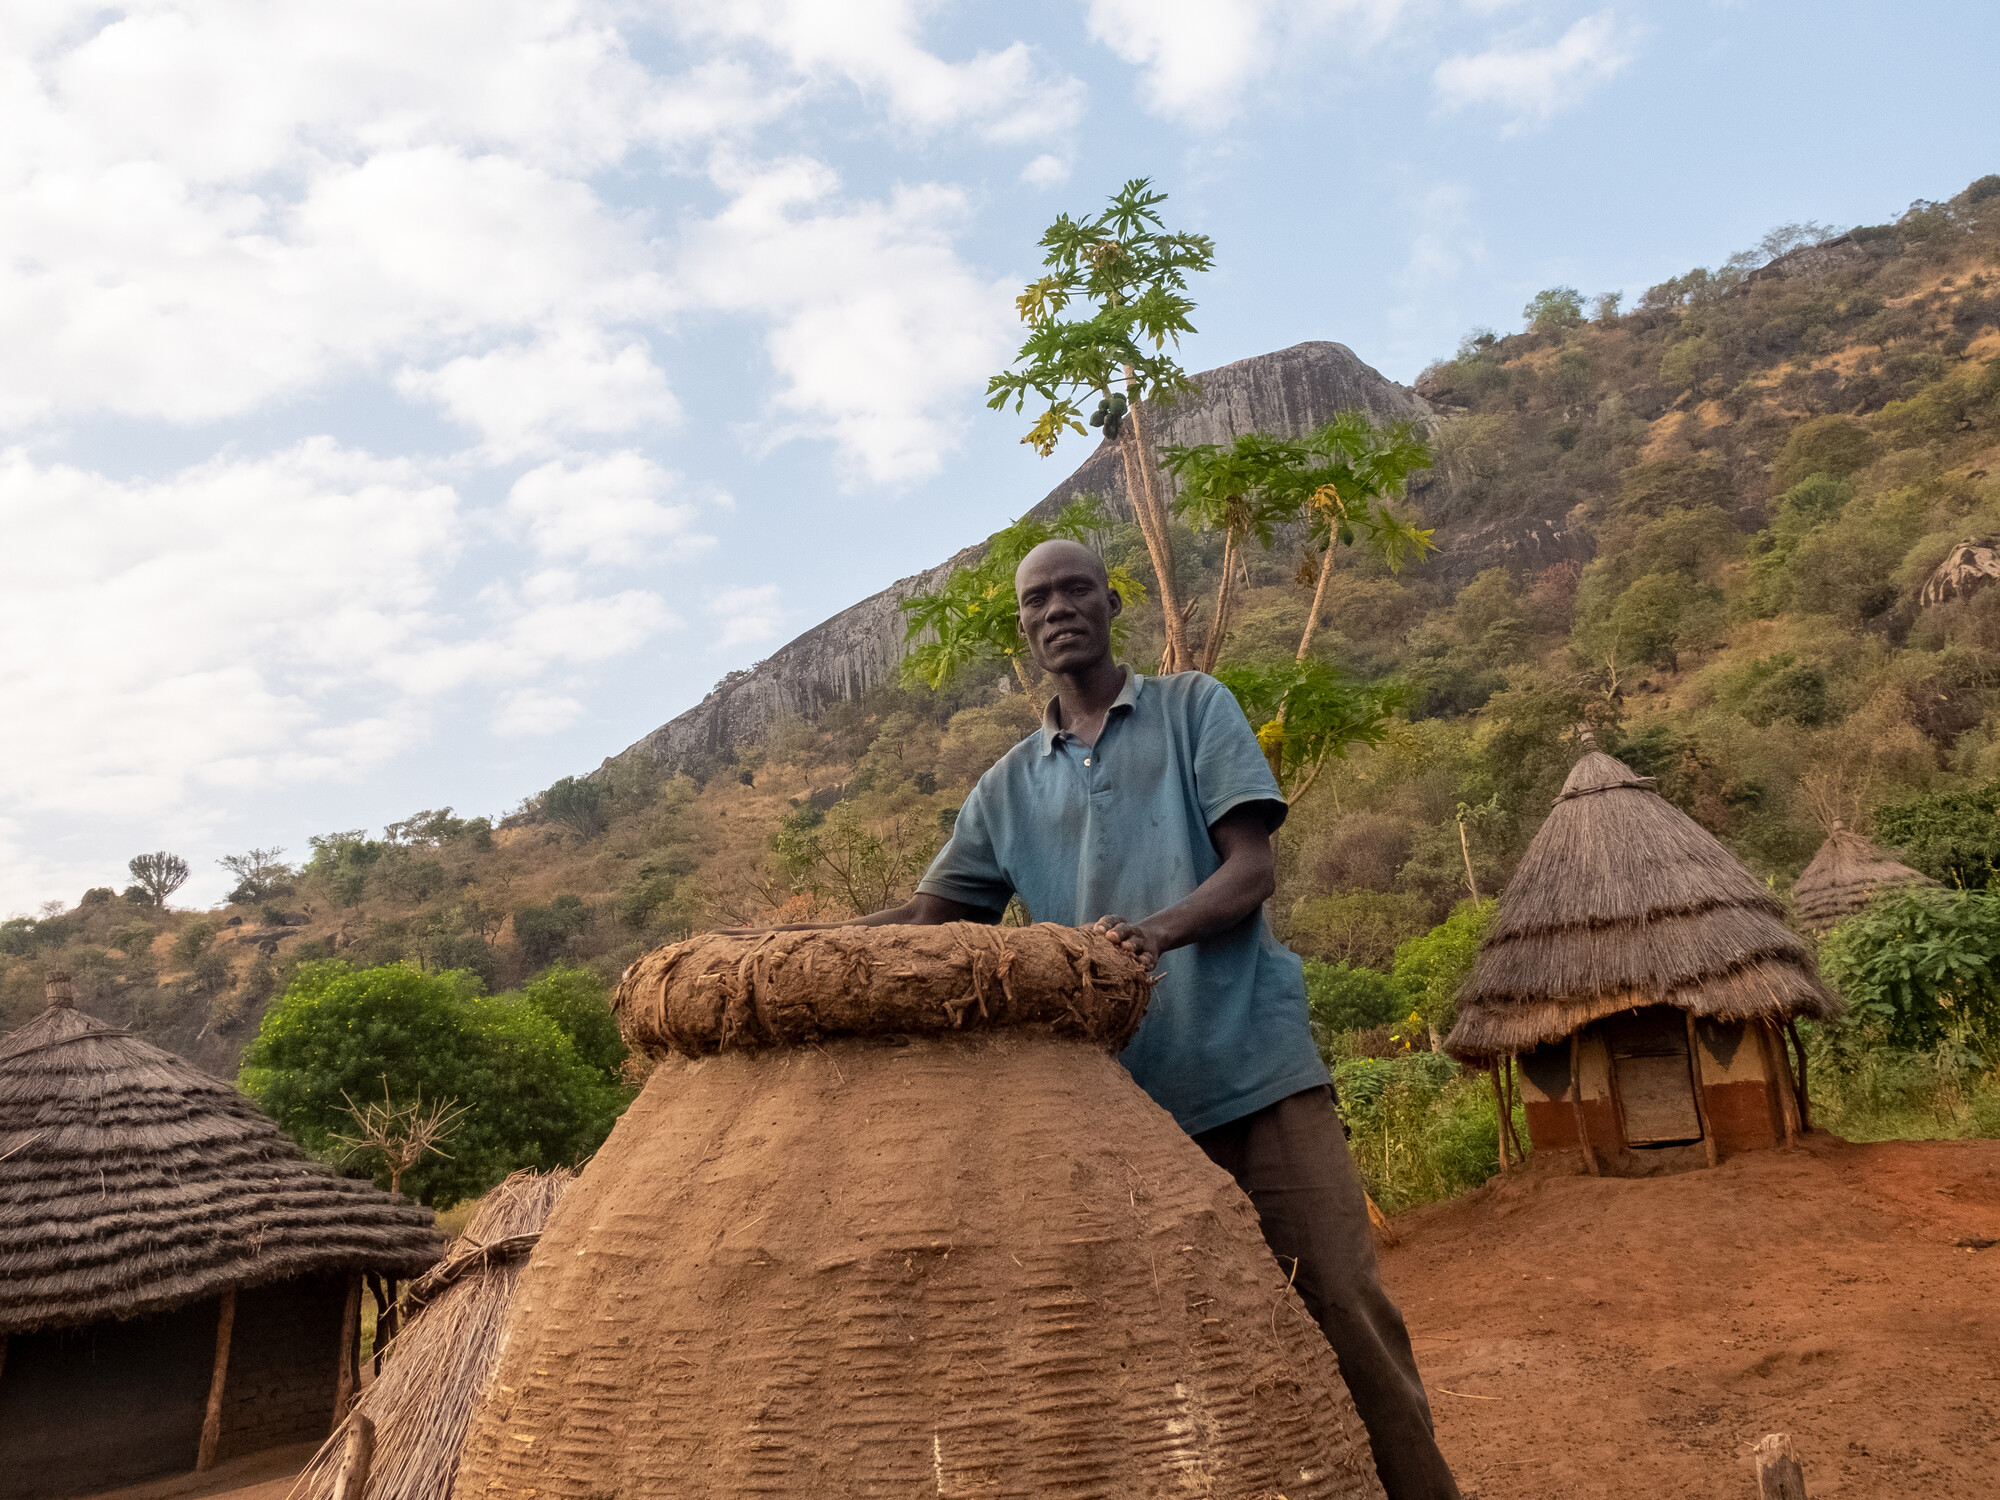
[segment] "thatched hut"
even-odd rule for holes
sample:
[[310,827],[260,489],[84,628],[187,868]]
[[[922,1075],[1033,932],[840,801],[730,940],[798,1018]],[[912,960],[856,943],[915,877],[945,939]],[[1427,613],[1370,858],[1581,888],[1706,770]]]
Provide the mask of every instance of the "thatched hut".
[[1810,931],[1821,932],[1862,909],[1877,891],[1909,885],[1935,886],[1937,882],[1893,859],[1861,835],[1846,829],[1836,820],[1828,837],[1792,888],[1798,920]]
[[545,1173],[525,1170],[514,1173],[486,1195],[448,1257],[412,1285],[408,1297],[409,1319],[390,1347],[387,1366],[303,1471],[287,1500],[337,1500],[348,1426],[364,1419],[374,1427],[367,1487],[368,1500],[447,1500],[455,1482],[463,1439],[500,1353],[515,1285],[551,1216],[575,1177],[567,1168]]
[[324,1436],[356,1389],[362,1276],[411,1277],[435,1263],[443,1248],[428,1211],[311,1163],[247,1097],[177,1057],[74,1009],[67,975],[51,976],[45,1012],[0,1041],[0,1454],[0,1497],[10,1500],[83,1493]]
[[1785,924],[1782,905],[1715,838],[1612,756],[1591,750],[1580,759],[1510,882],[1457,1003],[1458,1017],[1445,1048],[1461,1060],[1493,1064],[1517,1058],[1531,1139],[1538,1149],[1579,1149],[1593,1172],[1603,1160],[1635,1171],[1777,1144],[1802,1127],[1800,1077],[1784,1049],[1792,1018],[1831,1016],[1839,1004],[1822,986],[1808,945]]

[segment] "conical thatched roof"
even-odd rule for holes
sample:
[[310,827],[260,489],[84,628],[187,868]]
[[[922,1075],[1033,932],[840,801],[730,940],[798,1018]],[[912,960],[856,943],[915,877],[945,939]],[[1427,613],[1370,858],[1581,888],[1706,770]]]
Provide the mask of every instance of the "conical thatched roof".
[[1649,782],[1609,755],[1592,751],[1581,757],[1511,880],[1468,979],[1457,996],[1458,1020],[1445,1046],[1461,1059],[1515,1052],[1560,1039],[1593,1020],[1633,1007],[1666,1003],[1702,1016],[1738,1018],[1835,1014],[1839,1005],[1820,984],[1811,950],[1784,922],[1781,904],[1708,832],[1653,791]]
[[1860,910],[1878,889],[1896,885],[1937,885],[1935,881],[1891,858],[1864,837],[1835,823],[1831,833],[1792,889],[1799,919],[1809,930],[1821,931]]
[[66,976],[55,976],[44,1014],[0,1040],[0,1334],[160,1311],[241,1287],[306,1273],[355,1268],[408,1277],[434,1264],[444,1248],[429,1211],[310,1162],[248,1098],[177,1057],[72,1008]]

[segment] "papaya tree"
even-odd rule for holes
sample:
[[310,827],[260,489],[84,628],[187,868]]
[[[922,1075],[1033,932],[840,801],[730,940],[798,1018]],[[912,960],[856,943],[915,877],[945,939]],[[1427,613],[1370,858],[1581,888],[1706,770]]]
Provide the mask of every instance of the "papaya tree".
[[1225,638],[1237,576],[1243,567],[1242,552],[1249,539],[1270,547],[1275,527],[1297,516],[1298,495],[1284,482],[1303,457],[1297,444],[1258,433],[1245,433],[1226,447],[1214,444],[1168,447],[1161,451],[1162,466],[1178,480],[1179,493],[1173,504],[1174,513],[1200,529],[1224,533],[1224,549],[1219,586],[1206,637],[1195,665],[1200,671],[1213,673]]
[[1379,745],[1407,695],[1404,686],[1392,680],[1361,682],[1336,665],[1315,659],[1224,667],[1215,674],[1242,705],[1274,774],[1289,801],[1304,797],[1330,763],[1343,757],[1353,744]]
[[[1025,693],[1032,693],[1040,677],[1019,628],[1013,573],[1032,548],[1053,538],[1081,541],[1107,525],[1107,519],[1095,498],[1072,501],[1051,522],[1025,515],[988,539],[984,553],[977,561],[953,570],[936,591],[911,597],[899,605],[907,620],[905,640],[914,643],[902,662],[905,678],[941,691],[965,668],[996,658],[1007,661]],[[1146,601],[1146,587],[1121,566],[1109,569],[1109,582],[1125,602],[1126,613],[1113,621],[1113,649],[1122,647],[1131,617]]]
[[[1149,179],[1132,179],[1095,218],[1058,217],[1041,238],[1046,274],[1023,289],[1015,304],[1028,333],[1010,369],[990,378],[989,408],[1023,410],[1031,396],[1045,404],[1023,440],[1046,458],[1067,429],[1084,436],[1083,402],[1094,396],[1099,403],[1089,421],[1120,446],[1128,497],[1157,579],[1166,630],[1161,673],[1189,668],[1185,612],[1175,579],[1168,515],[1157,467],[1149,452],[1143,404],[1195,391],[1195,384],[1168,351],[1193,330],[1186,278],[1213,265],[1213,241],[1205,235],[1167,232],[1157,209],[1168,196],[1153,189]],[[1065,316],[1076,303],[1088,316]]]

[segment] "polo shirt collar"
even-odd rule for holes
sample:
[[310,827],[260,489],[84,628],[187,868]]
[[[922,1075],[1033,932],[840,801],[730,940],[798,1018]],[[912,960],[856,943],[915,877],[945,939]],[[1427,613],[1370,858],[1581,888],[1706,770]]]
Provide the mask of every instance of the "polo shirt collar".
[[[1052,696],[1046,704],[1041,727],[1042,756],[1050,756],[1067,733],[1061,726],[1058,714],[1059,698]],[[1111,713],[1121,708],[1132,709],[1142,689],[1144,678],[1128,666],[1123,667],[1125,683],[1107,711],[1106,720],[1108,724]]]

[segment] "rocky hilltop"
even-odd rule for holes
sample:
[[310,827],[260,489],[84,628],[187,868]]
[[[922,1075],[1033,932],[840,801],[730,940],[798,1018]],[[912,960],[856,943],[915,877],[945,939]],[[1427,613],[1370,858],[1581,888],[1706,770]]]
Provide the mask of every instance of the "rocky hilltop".
[[[753,739],[774,721],[791,716],[811,717],[829,703],[852,699],[893,677],[903,653],[902,600],[936,587],[952,569],[979,553],[976,545],[919,574],[901,580],[801,634],[754,668],[731,673],[695,706],[604,763],[604,769],[633,758],[672,772],[711,762]],[[1363,409],[1378,421],[1432,417],[1431,407],[1412,390],[1388,379],[1337,342],[1309,342],[1198,374],[1199,393],[1148,413],[1150,433],[1158,444],[1227,443],[1240,433],[1257,430],[1295,436],[1323,424],[1342,410]],[[1441,536],[1442,551],[1431,567],[1442,576],[1465,577],[1491,561],[1520,561],[1520,551],[1548,561],[1567,554],[1567,538],[1552,521],[1519,521],[1467,548],[1459,539]],[[1098,495],[1113,513],[1129,516],[1122,461],[1115,446],[1103,443],[1033,509],[1047,517],[1078,495]]]

